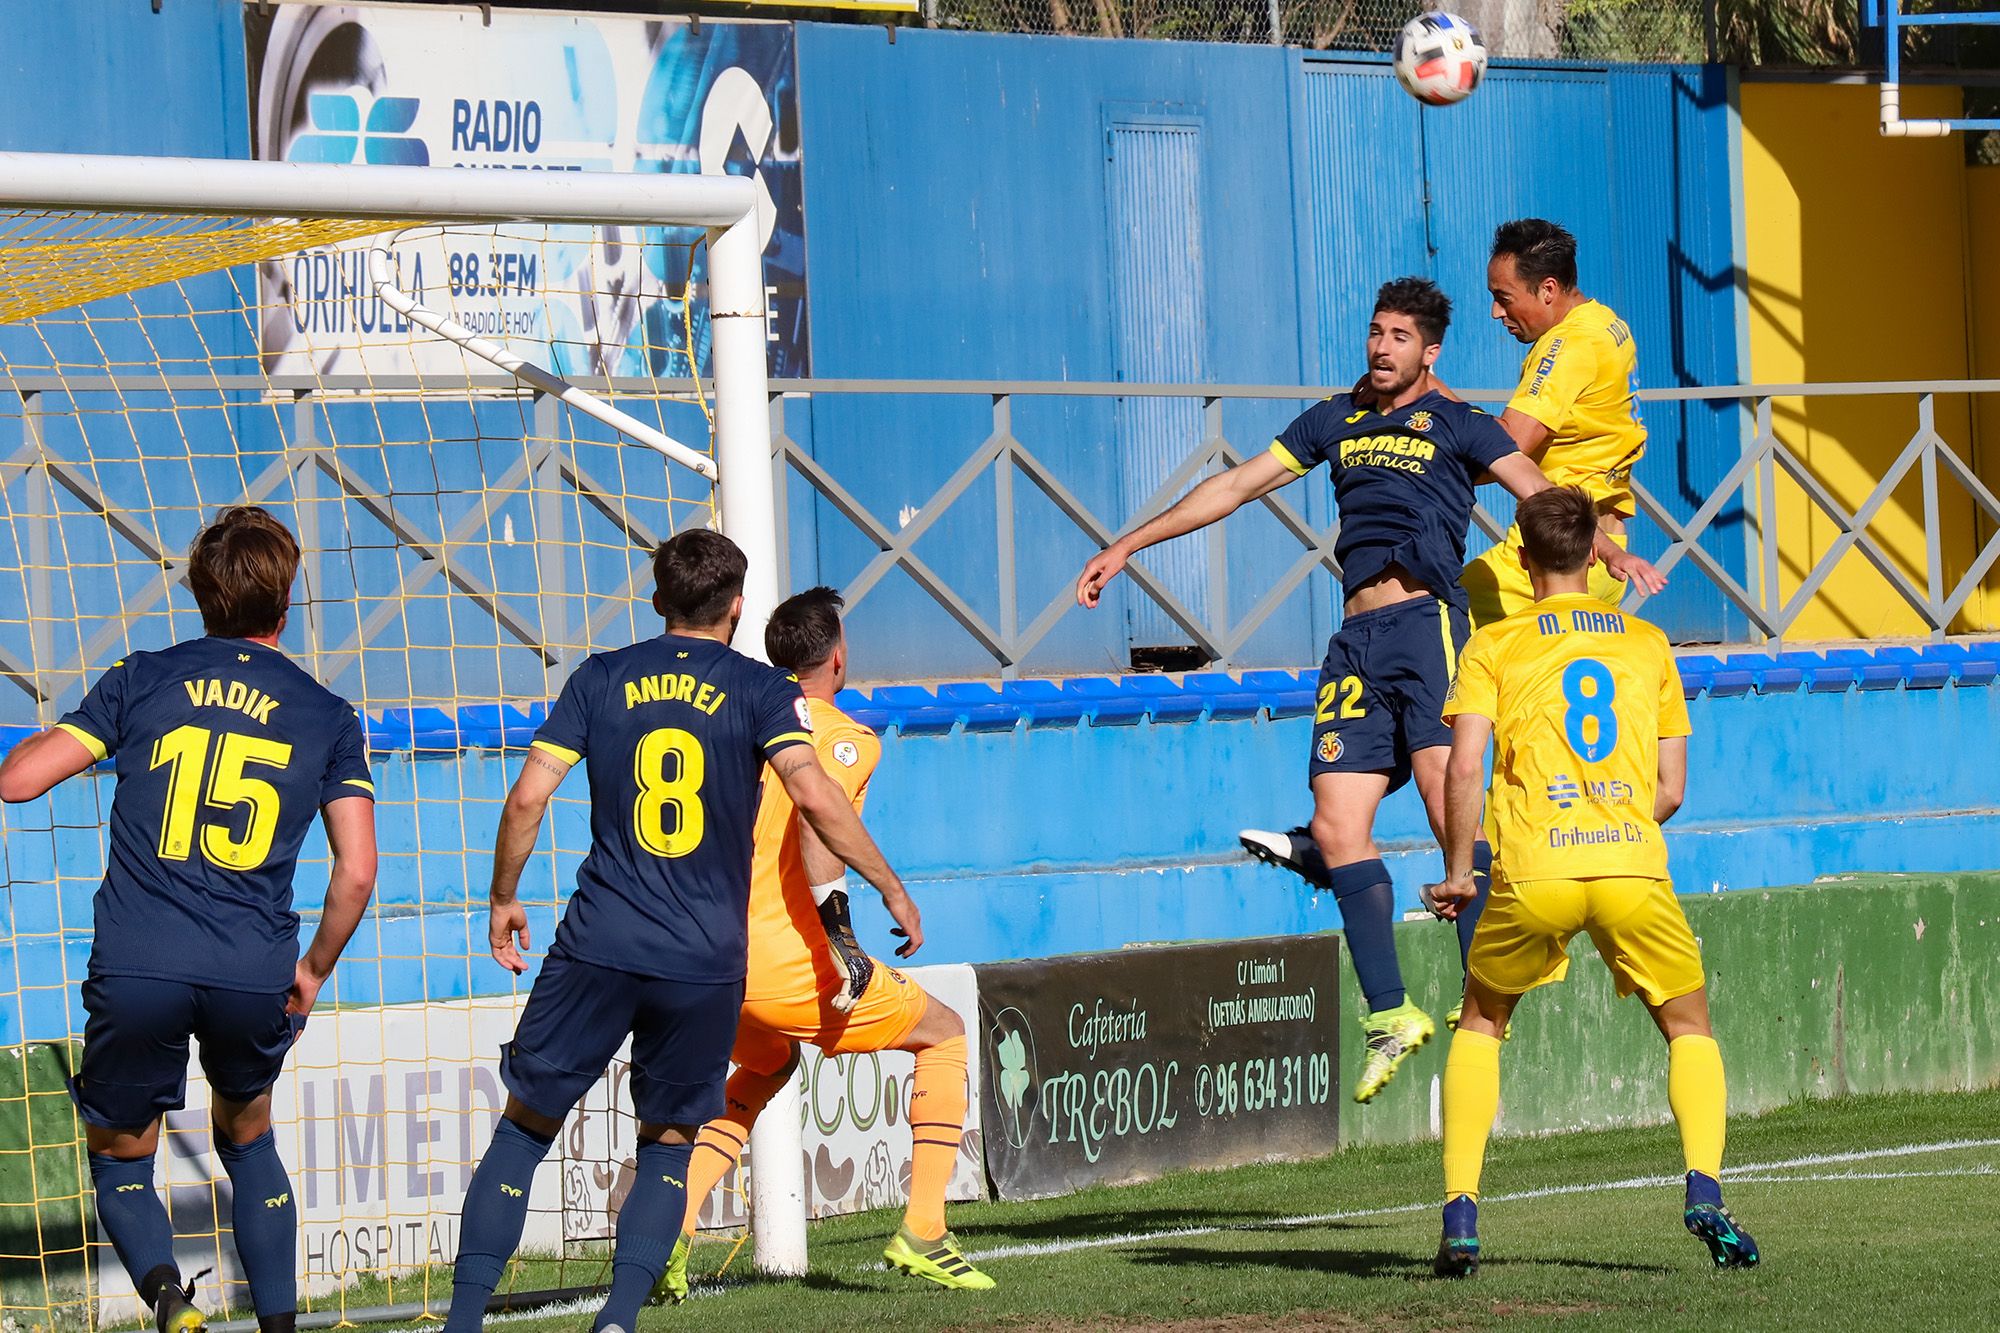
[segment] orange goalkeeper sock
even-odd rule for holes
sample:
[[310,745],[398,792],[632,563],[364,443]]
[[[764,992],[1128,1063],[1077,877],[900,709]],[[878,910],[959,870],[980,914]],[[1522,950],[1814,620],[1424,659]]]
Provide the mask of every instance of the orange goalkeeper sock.
[[740,1067],[729,1079],[726,1088],[726,1108],[723,1115],[705,1124],[699,1132],[688,1168],[686,1209],[682,1233],[696,1230],[701,1205],[740,1158],[758,1114],[791,1076],[790,1072],[762,1075]]
[[910,1194],[903,1225],[912,1235],[929,1241],[945,1234],[945,1195],[959,1152],[968,1103],[966,1039],[961,1035],[916,1052],[910,1118],[913,1140]]

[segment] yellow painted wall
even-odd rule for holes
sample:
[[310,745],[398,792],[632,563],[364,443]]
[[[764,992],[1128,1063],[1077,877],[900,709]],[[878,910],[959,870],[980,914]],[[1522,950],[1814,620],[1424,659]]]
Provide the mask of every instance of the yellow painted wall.
[[[2000,165],[1967,168],[1967,234],[1970,256],[1968,281],[1973,373],[1977,378],[2000,379]],[[1980,395],[1974,399],[1974,468],[1990,489],[2000,496],[2000,393]],[[2000,618],[2000,575],[1988,575],[1986,605],[1990,617]],[[1996,526],[1982,514],[1976,527],[1982,543],[1993,535]]]
[[[1877,131],[1877,91],[1869,86],[1748,83],[1741,88],[1745,228],[1752,377],[1762,383],[1957,378],[1970,374],[1968,180],[1961,139],[1884,139]],[[1784,399],[1773,406],[1777,432],[1849,513],[1861,505],[1918,427],[1910,397]],[[1906,637],[1924,632],[1918,615],[1858,551],[1850,551],[1787,638]],[[1777,487],[1781,593],[1788,599],[1840,531],[1792,482],[1781,477]],[[1913,470],[1881,511],[1869,530],[1921,593],[1926,586],[1921,481]],[[1976,547],[1973,505],[1947,481],[1941,488],[1946,592],[1969,565]],[[1961,456],[1972,462],[1971,404],[1959,396],[1937,399],[1936,429]],[[1961,115],[1957,89],[1918,88],[1905,91],[1904,114],[1912,118]],[[1988,600],[1976,596],[1956,629],[1988,628]],[[1979,198],[2000,200],[1982,181]],[[1992,345],[2000,356],[2000,315]]]

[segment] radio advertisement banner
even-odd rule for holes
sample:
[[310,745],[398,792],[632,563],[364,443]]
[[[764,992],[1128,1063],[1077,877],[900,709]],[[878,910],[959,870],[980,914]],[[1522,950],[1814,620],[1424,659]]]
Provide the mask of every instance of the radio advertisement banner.
[[[244,7],[255,155],[261,160],[430,166],[442,169],[736,174],[756,181],[771,303],[771,370],[778,377],[810,374],[796,68],[791,24],[566,15],[501,9],[327,4]],[[575,229],[507,226],[408,233],[392,245],[398,283],[473,330],[560,374],[681,377],[689,374],[681,300],[695,228],[601,228],[596,245]],[[260,348],[272,373],[463,374],[457,349],[412,327],[377,299],[367,278],[367,241],[259,264]],[[694,314],[694,360],[706,363],[705,303],[698,296]]]
[[984,1121],[987,1169],[997,1198],[1016,1199],[1061,1195],[1086,1186],[1138,1181],[1177,1169],[1226,1166],[1328,1153],[1338,1148],[1336,1095],[1339,953],[1337,936],[1324,934],[1181,946],[1164,946],[977,967],[985,1088]]

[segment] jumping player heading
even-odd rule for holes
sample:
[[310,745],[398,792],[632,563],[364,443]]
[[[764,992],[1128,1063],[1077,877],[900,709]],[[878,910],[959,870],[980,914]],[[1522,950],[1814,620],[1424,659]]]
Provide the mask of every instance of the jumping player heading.
[[1369,1055],[1353,1096],[1364,1103],[1378,1094],[1407,1055],[1435,1033],[1432,1018],[1407,999],[1393,942],[1394,896],[1389,874],[1371,838],[1380,800],[1414,777],[1434,827],[1442,838],[1444,769],[1451,734],[1439,715],[1469,628],[1459,577],[1477,482],[1487,473],[1523,498],[1547,487],[1547,480],[1490,416],[1438,392],[1432,373],[1449,320],[1451,304],[1432,282],[1405,277],[1380,288],[1366,340],[1368,405],[1342,393],[1311,407],[1280,434],[1267,452],[1204,482],[1170,509],[1125,536],[1087,564],[1077,585],[1079,603],[1095,607],[1105,585],[1138,550],[1211,524],[1327,462],[1342,522],[1336,553],[1343,569],[1344,617],[1320,672],[1308,773],[1315,806],[1308,834],[1340,907],[1352,960],[1370,1011],[1364,1020]]

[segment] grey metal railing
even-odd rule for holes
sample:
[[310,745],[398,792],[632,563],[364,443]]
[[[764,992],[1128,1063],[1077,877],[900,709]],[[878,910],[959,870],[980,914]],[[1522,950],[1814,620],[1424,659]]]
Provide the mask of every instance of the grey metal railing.
[[[1280,385],[1220,386],[1056,382],[812,380],[774,383],[774,447],[783,470],[797,473],[878,548],[878,554],[844,590],[851,604],[864,597],[891,568],[900,566],[989,653],[1002,674],[1008,674],[1074,604],[1065,590],[1019,624],[1010,497],[1016,472],[1042,491],[1087,538],[1101,546],[1162,510],[1202,476],[1245,456],[1222,430],[1221,404],[1231,399],[1301,401],[1332,390]],[[2000,499],[1937,430],[1938,396],[2000,394],[2000,379],[1749,385],[1640,391],[1641,402],[1732,404],[1741,416],[1741,453],[1691,515],[1679,518],[1640,482],[1633,485],[1638,512],[1669,537],[1656,563],[1665,574],[1689,564],[1745,617],[1753,640],[1782,642],[1849,553],[1859,551],[1934,638],[1943,638],[2000,555]],[[823,393],[980,396],[991,399],[992,429],[949,480],[898,530],[870,512],[787,433],[785,401]],[[1204,406],[1204,439],[1134,513],[1111,521],[1087,508],[1013,429],[1013,403],[1022,397],[1198,397]],[[1848,510],[1782,433],[1773,407],[1783,399],[1811,403],[1886,396],[1914,400],[1915,427],[1861,504]],[[1202,617],[1136,558],[1125,573],[1213,662],[1224,667],[1315,567],[1340,576],[1334,549],[1340,526],[1313,527],[1278,492],[1259,501],[1301,545],[1299,557],[1239,621],[1227,616],[1227,540],[1221,523],[1208,529],[1210,614]],[[999,624],[991,624],[914,553],[914,544],[990,468],[998,491]],[[1784,592],[1777,492],[1782,474],[1839,533]],[[1919,587],[1870,529],[1913,468],[1922,477],[1923,587]],[[1994,530],[1946,587],[1941,478],[1947,473]],[[1747,518],[1747,587],[1702,541],[1720,517],[1736,511]],[[1473,521],[1490,539],[1500,540],[1505,527],[1481,504]],[[1503,402],[1503,391],[1466,391],[1472,401]],[[1636,592],[1626,604],[1636,610],[1646,599]]]
[[[1049,600],[1024,602],[1015,520],[1015,490],[1023,483],[1041,493],[1089,545],[1099,547],[1167,506],[1199,478],[1247,456],[1225,431],[1223,405],[1248,400],[1295,404],[1328,391],[1306,386],[814,379],[772,382],[773,458],[783,516],[788,486],[804,484],[876,551],[842,589],[851,605],[862,603],[898,568],[964,630],[1000,675],[1013,675],[1075,605],[1067,583]],[[1669,574],[1689,565],[1741,614],[1753,640],[1783,641],[1850,553],[1863,557],[1931,637],[1944,637],[2000,557],[2000,499],[1939,429],[1938,398],[2000,396],[2000,379],[1826,384],[1759,384],[1643,391],[1644,402],[1721,404],[1741,421],[1740,448],[1731,465],[1690,514],[1634,484],[1638,510],[1668,538],[1657,565]],[[531,653],[559,676],[579,627],[559,625],[562,570],[545,571],[539,598],[511,602],[453,550],[491,511],[483,502],[444,531],[403,520],[397,496],[342,466],[334,444],[317,439],[309,400],[320,393],[529,395],[508,379],[440,381],[262,375],[169,377],[122,375],[0,378],[0,391],[20,395],[21,447],[0,462],[0,483],[23,476],[27,596],[47,599],[48,527],[37,522],[62,490],[158,573],[83,641],[80,658],[58,666],[38,640],[28,661],[0,655],[0,672],[46,712],[58,690],[73,687],[132,617],[161,602],[186,565],[88,473],[42,446],[37,396],[93,392],[234,391],[295,396],[284,454],[247,480],[240,499],[255,502],[289,482],[300,500],[328,481],[343,501],[364,508],[418,558],[398,592],[441,579],[461,604],[492,618],[499,641]],[[857,497],[857,478],[842,479],[799,443],[791,415],[816,395],[951,396],[986,400],[988,426],[943,485],[901,520],[884,518]],[[1176,397],[1201,401],[1204,427],[1198,444],[1131,514],[1099,513],[1017,426],[1016,405],[1026,399]],[[1225,524],[1203,533],[1207,582],[1199,598],[1184,596],[1140,557],[1126,568],[1133,588],[1158,606],[1200,654],[1222,667],[1242,664],[1245,647],[1316,570],[1338,578],[1338,522],[1318,526],[1280,490],[1259,502],[1298,549],[1238,617],[1230,613],[1231,542]],[[1833,401],[1883,398],[1909,401],[1915,424],[1861,503],[1848,510],[1809,463],[1791,430]],[[532,473],[541,492],[571,494],[632,544],[634,565],[621,593],[628,600],[657,532],[563,454],[549,401],[532,405],[539,440],[492,489],[507,492]],[[994,487],[993,588],[961,588],[917,552],[917,543],[989,473]],[[1788,577],[1781,562],[1795,553],[1779,527],[1781,478],[1836,531],[1832,541]],[[1913,471],[1921,484],[1922,560],[1886,544],[1873,529]],[[1957,568],[1947,568],[1945,512],[1956,489],[1975,513],[1974,555]],[[686,394],[692,383],[620,379],[590,386],[628,399]],[[330,663],[349,663],[375,622],[365,620],[347,640],[318,645]],[[1725,514],[1742,525],[1741,547],[1721,555],[1704,544]],[[623,608],[606,602],[587,611],[591,640]],[[1482,506],[1473,519],[1495,541],[1504,525]],[[553,524],[568,521],[546,494],[537,502]],[[1498,392],[1467,392],[1476,401],[1500,400]]]

